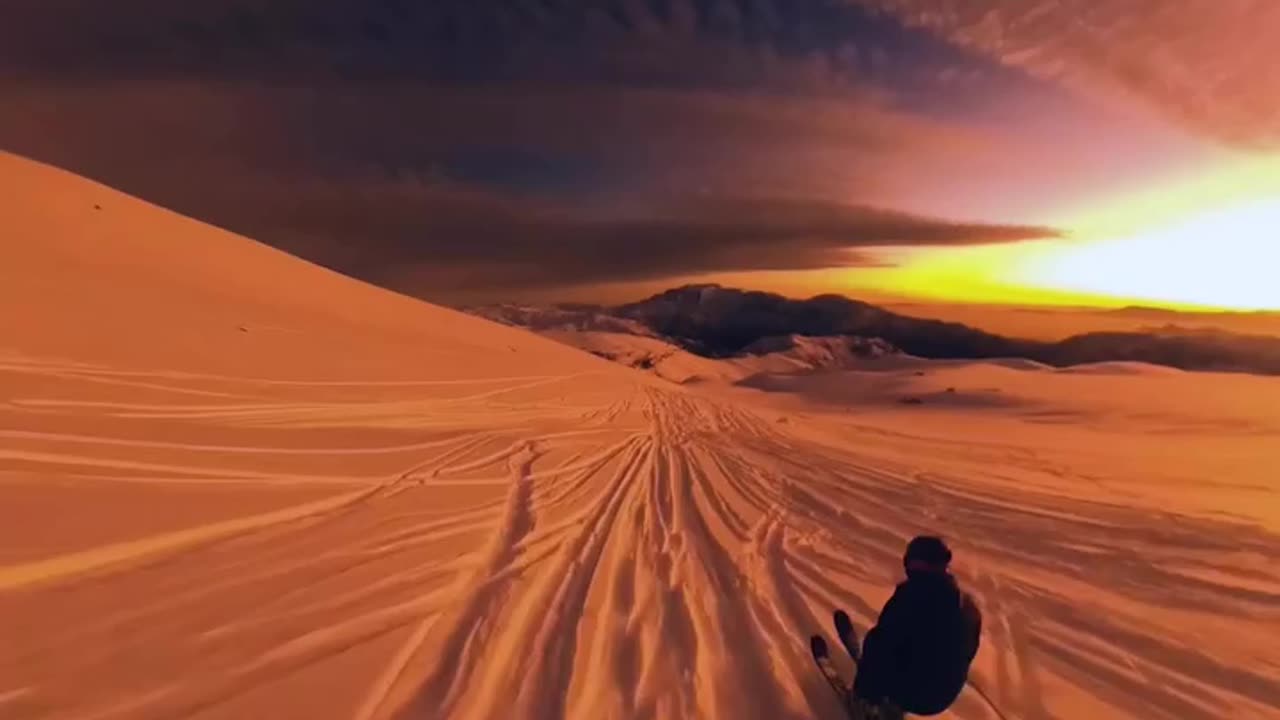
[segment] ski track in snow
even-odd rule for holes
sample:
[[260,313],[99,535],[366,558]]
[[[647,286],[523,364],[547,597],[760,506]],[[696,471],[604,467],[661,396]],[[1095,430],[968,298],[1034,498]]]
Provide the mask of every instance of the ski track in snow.
[[[919,531],[942,531],[956,546],[958,570],[986,612],[984,643],[972,680],[1006,717],[1039,720],[1072,716],[1059,698],[1085,695],[1112,717],[1216,720],[1224,707],[1245,708],[1245,717],[1280,717],[1280,667],[1230,662],[1210,645],[1216,633],[1239,635],[1280,620],[1280,539],[1260,529],[985,484],[982,478],[926,472],[909,461],[930,447],[848,429],[844,440],[767,420],[744,405],[638,381],[623,392],[594,390],[582,377],[512,377],[443,396],[433,382],[368,383],[371,399],[359,400],[360,383],[267,381],[175,373],[146,375],[85,366],[45,367],[33,362],[8,362],[2,370],[142,387],[173,395],[173,402],[76,401],[32,396],[13,400],[7,413],[89,414],[121,423],[167,421],[194,428],[324,429],[357,426],[397,433],[364,446],[296,447],[4,429],[0,470],[78,468],[69,483],[105,478],[155,485],[342,485],[323,498],[0,567],[0,719],[248,717],[260,690],[301,677],[290,692],[333,693],[319,714],[368,720],[435,718],[790,720],[844,717],[808,657],[807,635],[826,631],[832,607],[847,607],[863,632],[896,581],[903,541]],[[281,459],[385,460],[391,473],[293,469]],[[998,717],[972,687],[947,716],[977,719]],[[1179,612],[1191,627],[1170,627],[1145,616],[1148,606]],[[270,717],[318,717],[286,699],[276,701]],[[324,669],[355,656],[342,674]],[[282,464],[253,466],[261,456]]]

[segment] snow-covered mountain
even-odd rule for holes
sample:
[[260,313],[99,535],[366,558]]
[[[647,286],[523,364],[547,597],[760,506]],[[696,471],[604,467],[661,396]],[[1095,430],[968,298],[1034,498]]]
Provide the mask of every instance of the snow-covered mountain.
[[993,360],[1022,359],[1058,367],[1107,362],[1139,362],[1190,370],[1243,372],[1280,375],[1280,338],[1168,326],[1128,332],[1089,332],[1054,341],[1010,338],[957,323],[904,315],[863,302],[830,294],[799,301],[770,293],[742,290],[714,285],[692,285],[673,289],[634,303],[614,307],[578,305],[472,308],[472,312],[542,332],[590,330],[658,338],[699,356],[726,359],[759,354],[762,347],[775,347],[773,338],[828,338],[857,350],[860,343],[873,352],[893,351],[930,360]]
[[[547,337],[630,367],[651,372],[665,379],[680,383],[714,380],[736,382],[759,373],[787,373],[847,369],[858,366],[862,361],[900,354],[892,345],[880,339],[846,335],[815,337],[793,334],[759,337],[729,356],[698,353],[705,346],[688,338],[665,337],[647,324],[659,317],[657,308],[641,303],[616,309],[582,304],[545,306],[506,304],[468,308],[474,314],[506,324],[529,329]],[[716,288],[706,287],[699,292],[714,292]]]

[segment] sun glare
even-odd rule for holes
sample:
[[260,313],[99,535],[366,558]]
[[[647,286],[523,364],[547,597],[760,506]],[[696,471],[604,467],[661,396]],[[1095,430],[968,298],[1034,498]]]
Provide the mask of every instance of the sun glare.
[[1006,268],[1006,281],[1016,285],[1051,289],[1088,298],[1112,298],[1192,309],[1280,309],[1280,286],[1276,272],[1280,251],[1280,157],[1243,158],[1216,171],[1118,198],[1108,206],[1073,214],[1072,240],[1048,244],[1040,252],[1016,254]]
[[1044,252],[1025,257],[1010,268],[1012,283],[1054,289],[1085,295],[1129,298],[1167,305],[1239,309],[1280,309],[1280,198],[1201,213],[1125,237],[1060,243]]
[[1245,159],[1217,172],[1119,197],[1107,206],[1067,213],[1069,237],[1022,243],[953,248],[884,248],[876,253],[892,267],[857,270],[850,275],[850,285],[894,294],[953,302],[1102,306],[1145,304],[1189,310],[1280,310],[1280,158]]

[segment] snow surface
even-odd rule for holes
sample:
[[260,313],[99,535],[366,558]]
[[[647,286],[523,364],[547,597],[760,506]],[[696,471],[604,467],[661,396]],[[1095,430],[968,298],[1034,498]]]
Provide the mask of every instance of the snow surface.
[[873,368],[822,374],[757,373],[750,388],[714,380],[682,387],[535,335],[381,291],[53,169],[0,154],[0,673],[0,718],[478,718],[840,719],[841,713],[809,660],[806,637],[843,606],[864,630],[897,581],[902,544],[917,531],[944,532],[956,549],[958,574],[980,600],[987,626],[970,687],[945,717],[970,719],[1005,718],[1280,718],[1280,505],[1276,501],[1280,391],[1275,379],[1173,372],[1128,365],[1059,372],[1036,366],[883,360]]

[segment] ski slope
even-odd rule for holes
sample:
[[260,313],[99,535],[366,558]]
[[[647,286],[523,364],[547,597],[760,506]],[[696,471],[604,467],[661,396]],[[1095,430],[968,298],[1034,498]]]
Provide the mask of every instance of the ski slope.
[[[892,590],[904,541],[921,530],[944,532],[987,619],[972,684],[946,718],[1279,718],[1280,522],[1274,474],[1280,394],[1269,379],[1115,369],[1067,374],[984,366],[804,378],[757,389],[676,385],[534,335],[384,292],[47,167],[0,154],[0,228],[0,579],[0,719],[244,718],[838,720],[842,715],[808,657],[807,634],[825,630],[832,607],[847,607],[863,631]],[[909,409],[894,402],[900,392],[945,394],[949,403]],[[1107,403],[1095,411],[1088,398],[1094,382]],[[1142,409],[1179,391],[1186,401]],[[991,384],[1002,386],[1005,402],[987,402]]]

